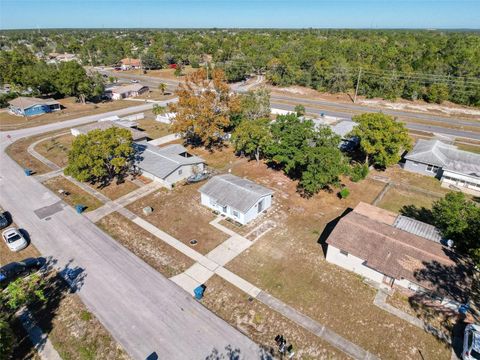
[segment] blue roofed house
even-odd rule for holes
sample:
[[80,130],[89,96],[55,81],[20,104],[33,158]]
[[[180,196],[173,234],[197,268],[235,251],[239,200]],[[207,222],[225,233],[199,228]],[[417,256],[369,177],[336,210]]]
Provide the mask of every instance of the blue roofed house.
[[418,140],[412,151],[405,155],[405,162],[404,169],[413,172],[438,178],[441,182],[442,186],[474,195],[480,195],[480,154],[459,150],[456,146],[444,143],[438,140]]
[[19,116],[32,116],[39,115],[56,111],[61,110],[61,104],[57,101],[53,99],[43,99],[31,97],[17,97],[9,102],[9,111],[13,114]]

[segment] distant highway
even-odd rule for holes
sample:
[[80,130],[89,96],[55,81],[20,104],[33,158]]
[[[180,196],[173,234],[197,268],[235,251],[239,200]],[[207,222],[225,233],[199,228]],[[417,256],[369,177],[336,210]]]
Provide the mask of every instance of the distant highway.
[[[381,109],[362,105],[341,103],[322,100],[303,99],[273,94],[271,97],[271,107],[287,110],[293,110],[295,104],[301,104],[305,105],[307,113],[322,114],[349,119],[356,113],[363,112],[380,112],[400,118],[406,125],[408,129],[418,131],[442,134],[452,137],[458,137],[476,140],[480,140],[480,122],[456,119],[438,115],[422,114],[416,112],[395,110],[391,109]],[[173,91],[181,81],[163,79],[156,77],[144,75],[139,75],[103,70],[98,71],[124,80],[138,80],[150,87],[157,88],[160,83],[166,83],[169,91]],[[244,92],[243,86],[235,83],[234,90],[240,92]],[[460,129],[465,126],[479,130],[478,132],[464,130]],[[425,124],[418,122],[412,119],[431,122],[432,124]],[[450,128],[444,126],[455,126],[458,128]]]

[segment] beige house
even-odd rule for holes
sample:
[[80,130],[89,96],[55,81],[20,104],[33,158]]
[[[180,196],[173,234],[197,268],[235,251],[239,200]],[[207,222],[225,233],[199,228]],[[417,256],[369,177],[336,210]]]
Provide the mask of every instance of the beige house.
[[428,273],[440,269],[446,273],[453,273],[459,271],[454,260],[455,254],[453,250],[447,246],[445,240],[434,226],[363,203],[359,203],[352,211],[340,219],[326,241],[328,245],[326,260],[380,284],[384,284],[391,287],[395,285],[415,291],[427,291],[436,293],[444,296],[448,296],[433,278],[442,277],[442,273],[431,277]]
[[111,89],[111,93],[109,96],[114,100],[118,100],[127,98],[136,97],[148,91],[149,90],[148,86],[142,85],[143,84],[134,83],[136,84],[131,84],[120,86],[115,87]]

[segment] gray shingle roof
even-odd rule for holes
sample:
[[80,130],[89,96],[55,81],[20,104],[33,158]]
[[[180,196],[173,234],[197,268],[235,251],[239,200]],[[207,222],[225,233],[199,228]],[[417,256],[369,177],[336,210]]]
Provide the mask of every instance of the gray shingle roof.
[[229,206],[244,213],[254,206],[259,199],[265,196],[273,194],[273,191],[263,186],[257,184],[249,180],[235,176],[231,174],[217,175],[211,179],[198,190],[213,199],[219,204],[225,206]]
[[135,141],[146,138],[148,133],[141,131],[123,126],[121,122],[108,120],[106,121],[101,121],[89,124],[76,128],[80,133],[85,134],[91,131],[96,130],[105,130],[113,127],[124,128],[130,131],[132,135],[132,139]]
[[480,155],[466,151],[460,150],[455,146],[444,143],[438,140],[424,140],[422,139],[417,142],[412,151],[404,157],[408,160],[439,166],[445,169],[473,176],[480,177]]
[[145,141],[144,141],[133,144],[136,150],[136,155],[134,165],[146,172],[163,179],[180,167],[184,165],[194,165],[206,162],[202,158],[188,154],[187,149],[181,145],[177,144],[170,145],[163,147],[157,147],[149,144]]

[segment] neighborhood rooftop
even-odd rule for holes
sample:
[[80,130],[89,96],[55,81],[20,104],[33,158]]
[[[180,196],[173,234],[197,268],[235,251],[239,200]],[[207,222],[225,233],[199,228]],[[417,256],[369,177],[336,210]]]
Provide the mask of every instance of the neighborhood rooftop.
[[188,153],[186,148],[179,144],[174,144],[163,147],[157,147],[147,143],[145,140],[134,144],[136,151],[135,166],[143,170],[160,178],[165,178],[181,166],[186,165],[192,165],[204,163],[203,159],[197,156],[193,156]]
[[456,146],[444,143],[438,140],[427,140],[419,139],[412,151],[405,156],[406,159],[427,164],[432,164],[454,172],[464,173],[473,176],[480,177],[480,154],[459,150]]
[[114,127],[123,128],[129,130],[132,135],[132,139],[135,141],[143,139],[147,137],[146,133],[129,127],[128,128],[129,122],[124,123],[128,126],[123,126],[121,121],[114,121],[108,120],[106,121],[101,121],[89,124],[72,129],[76,131],[81,134],[86,134],[91,131],[96,130],[105,130]]
[[263,186],[257,184],[247,179],[241,178],[228,173],[223,175],[215,176],[199,189],[200,192],[216,200],[216,202],[225,206],[229,206],[242,212],[247,212],[250,208],[254,206],[259,199],[265,196],[273,194],[273,191]]
[[[395,279],[406,279],[420,284],[428,289],[437,290],[436,284],[418,278],[418,274],[429,264],[439,264],[446,267],[454,267],[455,263],[448,254],[453,252],[439,243],[435,237],[429,231],[425,232],[431,239],[419,235],[424,233],[424,230],[406,225],[405,219],[398,220],[395,214],[364,203],[360,203],[359,210],[355,209],[345,216],[341,218],[327,240],[328,244],[359,258],[365,260],[365,266],[369,267]],[[393,218],[397,219],[392,223]]]
[[48,99],[43,99],[32,97],[18,97],[14,99],[9,101],[9,104],[15,107],[23,109],[26,109],[33,106],[38,105],[57,105],[61,104],[59,102],[55,100],[50,98]]
[[123,94],[131,92],[137,92],[144,88],[146,86],[138,83],[134,83],[136,84],[132,84],[124,85],[112,88],[112,92],[114,93]]

